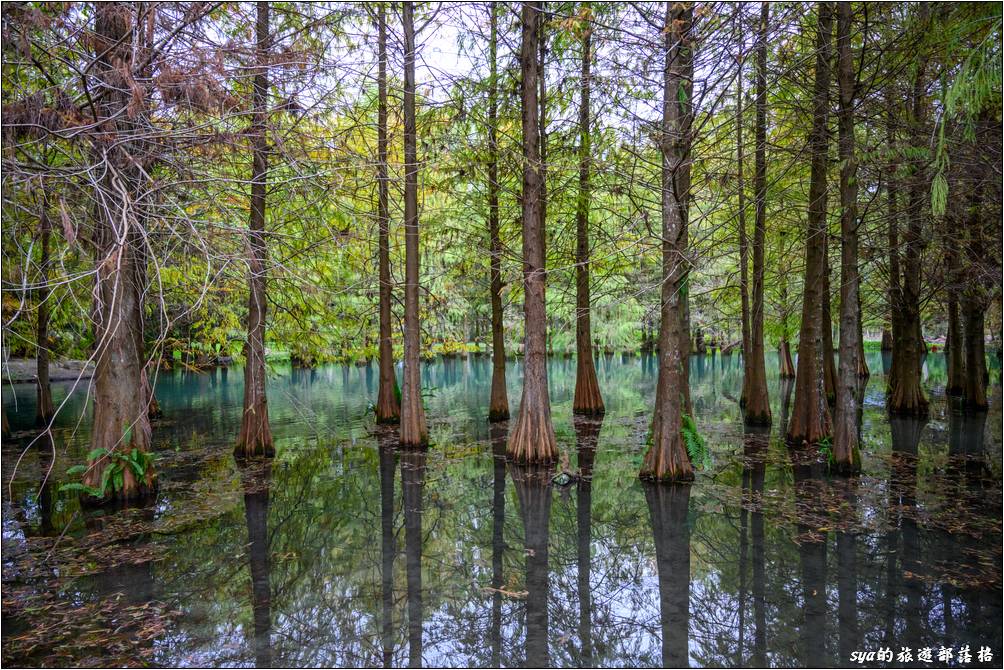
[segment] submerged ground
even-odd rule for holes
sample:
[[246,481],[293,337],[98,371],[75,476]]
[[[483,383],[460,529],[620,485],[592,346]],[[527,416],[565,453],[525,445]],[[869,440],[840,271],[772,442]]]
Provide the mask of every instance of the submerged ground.
[[[242,385],[240,370],[161,373],[155,389],[165,417],[154,425],[161,493],[149,508],[82,512],[73,495],[57,491],[67,467],[84,460],[88,442],[87,385],[54,384],[56,405],[65,399],[52,444],[34,439],[34,387],[4,386],[3,405],[17,435],[3,446],[3,665],[16,665],[643,666],[850,665],[852,652],[911,649],[914,665],[922,648],[932,647],[932,666],[978,666],[978,651],[988,646],[998,666],[1001,658],[1001,395],[999,362],[992,360],[990,414],[968,418],[951,412],[943,402],[944,358],[932,353],[925,362],[925,381],[933,401],[930,421],[889,420],[883,409],[882,355],[867,358],[873,373],[862,401],[863,476],[850,480],[829,478],[815,455],[789,451],[779,439],[791,386],[777,383],[775,358],[767,361],[774,425],[771,435],[744,433],[736,402],[743,376],[739,357],[693,357],[690,373],[695,412],[711,454],[692,487],[646,487],[638,479],[656,372],[653,358],[600,356],[597,371],[608,412],[603,422],[572,422],[575,360],[553,359],[550,368],[554,423],[568,470],[583,476],[551,484],[554,471],[512,468],[504,460],[505,427],[485,422],[491,367],[489,357],[438,359],[422,369],[433,445],[426,454],[396,452],[394,434],[376,429],[369,406],[376,393],[376,367],[274,368],[268,394],[278,455],[271,467],[237,468],[230,450],[239,425]],[[519,365],[509,365],[510,403],[518,404]],[[937,660],[941,647],[954,649],[952,662]],[[966,644],[973,660],[959,657]]]

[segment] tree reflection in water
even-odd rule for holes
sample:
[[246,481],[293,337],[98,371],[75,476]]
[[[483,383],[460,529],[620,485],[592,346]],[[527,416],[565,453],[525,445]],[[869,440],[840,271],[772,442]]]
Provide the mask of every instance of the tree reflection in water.
[[689,667],[690,581],[690,540],[689,511],[691,484],[669,484],[643,483],[654,536],[657,567],[662,638],[662,667]]
[[526,559],[525,642],[525,667],[532,668],[550,667],[548,638],[548,600],[550,592],[550,582],[548,560],[548,549],[552,495],[551,480],[555,473],[552,465],[526,465],[509,462],[509,472],[515,486],[520,512],[524,527]]
[[417,668],[423,666],[423,604],[422,581],[422,557],[423,533],[422,529],[423,497],[426,473],[426,452],[422,449],[407,449],[400,451],[400,456],[405,525],[405,552],[407,595],[409,667]]
[[240,464],[248,540],[247,550],[251,580],[253,623],[253,636],[251,641],[257,668],[272,668],[271,619],[271,551],[268,527],[269,493],[273,465],[268,461],[251,461]]

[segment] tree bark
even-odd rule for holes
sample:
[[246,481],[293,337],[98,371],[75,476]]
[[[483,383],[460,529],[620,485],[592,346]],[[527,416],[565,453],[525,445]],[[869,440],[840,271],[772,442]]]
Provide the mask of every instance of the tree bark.
[[[92,451],[101,454],[90,460],[82,480],[85,485],[100,489],[105,469],[113,463],[112,455],[130,453],[133,449],[146,453],[150,449],[151,431],[142,384],[143,352],[141,276],[139,266],[145,231],[141,230],[135,198],[137,177],[135,163],[130,157],[126,142],[120,142],[106,154],[105,173],[97,199],[108,200],[107,206],[97,208],[94,239],[95,261],[97,265],[93,315],[95,322],[94,412],[91,442]],[[130,3],[96,3],[94,7],[96,67],[97,76],[106,90],[98,109],[102,127],[112,129],[127,137],[130,130],[123,118],[132,94],[120,85],[121,69],[132,67],[134,14]],[[156,490],[156,475],[151,461],[142,474],[135,473],[131,467],[124,467],[121,485],[105,491],[104,499],[84,498],[87,503],[143,498]]]
[[[592,353],[590,282],[589,265],[590,261],[589,234],[591,133],[590,129],[591,41],[592,26],[582,28],[581,99],[579,114],[580,137],[579,156],[579,189],[576,213],[577,242],[576,249],[576,324],[577,370],[572,413],[591,415],[602,415],[605,410],[597,379]],[[589,12],[589,4],[584,2],[584,11]]]
[[428,442],[428,432],[421,394],[420,359],[419,256],[418,173],[415,103],[416,86],[415,81],[415,57],[414,2],[403,2],[402,7],[404,38],[404,81],[403,104],[405,175],[404,206],[406,253],[404,362],[404,382],[402,391],[400,437],[402,445],[415,447],[426,446]]
[[489,128],[488,195],[490,251],[491,255],[490,272],[492,347],[493,367],[489,411],[489,421],[501,421],[510,418],[506,381],[506,360],[504,339],[501,268],[502,246],[500,235],[499,208],[497,120],[498,116],[497,28],[498,20],[496,2],[490,4],[490,37]]
[[769,4],[762,1],[759,29],[757,39],[756,110],[756,138],[754,188],[755,192],[755,223],[753,243],[753,278],[751,307],[749,363],[746,367],[744,418],[747,425],[770,425],[772,420],[766,378],[764,336],[764,293],[767,177],[766,170],[766,102],[767,42],[769,11]]
[[[921,369],[925,349],[922,337],[920,314],[920,285],[922,269],[923,217],[928,186],[922,159],[911,159],[913,173],[909,182],[908,196],[907,227],[902,241],[904,246],[902,276],[899,282],[898,299],[893,303],[894,317],[894,332],[893,362],[888,381],[887,408],[890,413],[926,417],[930,408],[921,386]],[[926,112],[924,104],[925,87],[924,80],[925,63],[920,63],[915,76],[911,96],[911,130],[915,145],[926,146],[927,142],[923,125]],[[922,6],[920,10],[923,19],[927,12]]]
[[823,295],[826,266],[826,183],[828,136],[827,124],[830,77],[830,63],[832,12],[830,3],[821,1],[818,5],[818,27],[813,102],[813,120],[810,141],[810,180],[803,305],[800,331],[794,405],[787,431],[788,442],[816,444],[831,435],[831,419],[825,391],[824,370]]
[[853,109],[856,95],[854,60],[851,51],[851,33],[852,15],[850,3],[839,3],[837,9],[837,36],[839,103],[838,118],[840,171],[841,231],[841,261],[839,365],[836,416],[831,466],[844,475],[861,471],[861,459],[857,425],[856,400],[859,386],[860,324],[858,244],[857,198],[858,194]]
[[522,206],[525,345],[524,379],[519,412],[507,446],[509,457],[518,462],[553,462],[557,456],[556,440],[551,420],[547,370],[546,333],[547,329],[544,239],[543,221],[541,215],[542,164],[539,149],[540,130],[538,122],[537,80],[538,74],[537,42],[538,36],[538,15],[542,10],[539,2],[523,2],[521,9],[522,39],[520,54],[523,146],[523,189]]
[[662,481],[688,481],[693,479],[694,473],[682,434],[682,416],[688,406],[684,393],[687,383],[685,351],[689,350],[689,332],[685,330],[684,303],[688,262],[686,241],[687,203],[684,187],[689,187],[689,177],[684,176],[690,165],[690,126],[693,59],[693,42],[690,34],[693,17],[693,6],[682,3],[668,3],[665,16],[665,50],[662,136],[660,141],[662,157],[662,249],[663,255],[659,352],[659,370],[650,446],[645,455],[640,474],[641,478]]
[[398,423],[400,416],[399,389],[395,371],[393,355],[392,295],[393,287],[390,268],[389,231],[388,119],[387,94],[387,29],[385,4],[380,3],[378,10],[378,152],[378,254],[379,276],[379,376],[377,401],[375,410],[377,423]]
[[249,230],[249,291],[244,389],[242,422],[234,454],[239,458],[272,457],[275,453],[269,421],[266,391],[265,333],[267,313],[266,280],[267,275],[266,216],[266,196],[268,169],[267,108],[268,104],[268,66],[271,43],[269,24],[269,2],[256,2],[256,71],[253,85],[252,120],[250,132],[253,139],[252,158],[251,212]]
[[48,214],[48,197],[43,193],[40,198],[39,233],[40,252],[39,271],[39,287],[36,293],[37,309],[36,334],[36,369],[37,385],[36,426],[47,426],[54,415],[54,411],[49,376],[49,301],[51,294],[49,283],[51,224]]
[[747,384],[749,365],[751,358],[749,280],[749,256],[746,220],[746,209],[744,169],[743,116],[743,75],[744,55],[741,51],[739,58],[739,73],[737,79],[737,107],[736,120],[738,211],[738,243],[740,262],[740,272],[739,285],[741,304],[741,327],[744,380],[740,398],[740,405],[745,406],[747,394]]

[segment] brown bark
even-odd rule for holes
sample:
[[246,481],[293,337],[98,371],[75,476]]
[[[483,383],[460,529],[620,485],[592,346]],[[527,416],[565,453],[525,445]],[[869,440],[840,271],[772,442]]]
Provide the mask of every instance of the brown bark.
[[644,487],[649,510],[656,552],[656,563],[658,576],[662,646],[662,667],[670,668],[689,667],[689,646],[688,642],[690,597],[690,528],[688,518],[690,501],[691,485],[686,483],[663,486],[649,484]]
[[[893,343],[893,339],[891,331],[887,328],[883,328],[881,336],[881,351],[885,352],[892,351]],[[890,229],[894,229],[892,225],[890,223]]]
[[803,305],[800,330],[794,404],[787,432],[789,442],[815,444],[831,435],[831,419],[824,386],[824,322],[822,324],[824,279],[826,272],[826,184],[828,133],[827,127],[832,11],[829,3],[821,1],[818,5],[818,25],[813,104],[813,119],[810,144],[811,159]]
[[766,192],[767,188],[766,157],[766,104],[767,40],[769,13],[769,5],[765,1],[761,5],[760,24],[757,39],[756,108],[756,138],[754,188],[755,192],[755,224],[752,248],[753,254],[753,279],[751,300],[749,361],[745,371],[744,396],[744,421],[750,425],[770,425],[772,420],[766,378],[764,336],[764,285],[765,263],[764,252],[766,232]]
[[825,267],[823,273],[822,310],[823,357],[824,387],[827,400],[830,405],[834,405],[836,400],[836,387],[837,377],[835,361],[835,351],[833,343],[831,301],[831,283],[830,272],[828,230],[825,235],[823,259]]
[[831,466],[844,475],[861,471],[861,459],[857,425],[856,399],[858,395],[861,317],[859,299],[858,236],[857,203],[857,161],[855,149],[853,105],[855,101],[856,89],[853,57],[851,51],[852,12],[850,3],[839,3],[837,9],[837,36],[839,103],[838,118],[840,172],[841,236],[841,258],[839,368],[836,411]]
[[966,374],[964,359],[965,349],[960,318],[959,302],[953,288],[948,288],[946,310],[948,319],[948,330],[946,338],[945,349],[947,372],[947,378],[945,390],[946,395],[951,397],[963,395]]
[[269,2],[256,2],[256,71],[253,84],[251,133],[252,141],[252,159],[251,212],[249,228],[249,285],[245,371],[242,421],[234,453],[239,458],[272,457],[275,453],[269,421],[266,391],[265,332],[267,315],[266,280],[267,273],[266,218],[266,194],[268,171],[267,107],[268,103],[268,65],[271,40],[269,25]]
[[39,232],[40,257],[39,266],[39,287],[36,293],[37,309],[36,334],[36,367],[37,387],[36,424],[40,426],[48,425],[54,413],[49,374],[49,301],[51,294],[49,282],[51,222],[48,215],[48,198],[43,194],[40,199]]
[[553,462],[557,456],[556,442],[551,420],[547,370],[546,333],[547,329],[544,231],[541,213],[542,166],[539,151],[539,137],[537,89],[538,66],[537,51],[539,2],[523,2],[521,10],[522,40],[520,53],[523,145],[523,193],[522,202],[524,305],[524,379],[519,412],[508,442],[508,456],[519,462]]
[[742,115],[743,109],[743,74],[744,54],[739,55],[740,70],[737,80],[737,108],[736,119],[738,211],[738,242],[740,262],[740,272],[739,285],[741,304],[741,328],[744,380],[740,398],[740,405],[744,406],[746,401],[748,369],[751,358],[749,283],[749,257],[746,218],[746,202],[745,195],[743,125]]
[[414,2],[403,2],[402,13],[404,36],[404,81],[403,104],[405,175],[404,206],[406,253],[404,364],[404,383],[402,388],[400,438],[402,445],[417,447],[428,445],[428,431],[421,393],[420,361],[419,254],[418,180],[417,142],[415,108],[415,57]]
[[[590,208],[590,155],[591,149],[590,108],[591,26],[583,27],[581,77],[581,99],[579,119],[580,142],[579,151],[579,189],[576,213],[577,242],[576,247],[576,328],[577,370],[573,404],[573,414],[602,415],[605,410],[597,379],[592,353],[590,290],[589,212]],[[584,6],[588,12],[588,2]]]
[[[145,232],[141,228],[134,198],[138,179],[134,162],[130,157],[126,142],[121,142],[108,152],[108,171],[101,186],[104,196],[119,198],[111,207],[97,209],[93,242],[97,268],[94,295],[95,342],[94,409],[91,443],[92,450],[102,449],[105,453],[90,461],[82,482],[86,485],[99,489],[106,468],[112,463],[111,453],[149,452],[151,431],[142,389],[143,352],[141,275],[139,262]],[[134,14],[130,3],[96,3],[94,7],[96,66],[97,77],[106,85],[106,93],[97,109],[104,128],[113,128],[127,137],[131,129],[123,119],[131,94],[120,86],[120,69],[132,66]],[[156,479],[152,462],[140,476],[125,466],[121,486],[105,492],[105,499],[130,500],[144,497],[155,490]]]
[[966,372],[963,393],[963,405],[967,410],[984,411],[988,409],[984,372],[986,363],[985,342],[985,316],[987,305],[970,291],[963,298],[965,361]]
[[779,377],[783,379],[789,379],[796,377],[796,372],[791,353],[791,347],[789,341],[786,339],[781,341],[779,349]]
[[390,268],[389,235],[388,119],[387,94],[387,29],[385,4],[381,3],[378,9],[378,122],[377,126],[378,140],[378,255],[379,277],[379,342],[378,347],[379,369],[378,392],[375,410],[377,423],[398,423],[400,416],[399,390],[395,371],[393,355],[392,294],[393,288]]
[[662,481],[687,481],[693,479],[694,473],[682,434],[682,416],[687,407],[687,399],[684,395],[687,383],[685,351],[689,350],[689,332],[685,329],[684,306],[688,258],[685,232],[687,227],[685,187],[689,186],[690,151],[691,82],[693,67],[693,42],[690,34],[694,7],[681,3],[668,3],[665,17],[665,55],[662,136],[660,142],[662,158],[662,248],[663,256],[659,350],[659,370],[650,446],[644,458],[640,474],[641,478]]
[[[913,173],[910,179],[908,191],[907,226],[903,237],[902,276],[898,280],[898,298],[892,305],[894,313],[893,348],[893,360],[888,382],[887,407],[889,413],[927,417],[929,406],[921,386],[921,370],[925,348],[922,337],[920,314],[920,290],[923,236],[923,215],[929,184],[926,180],[923,161],[915,158],[911,161]],[[921,63],[914,78],[911,100],[911,122],[914,141],[918,146],[927,146],[923,124],[926,112],[924,104],[925,89],[924,78],[925,63]],[[927,14],[922,5],[921,14]]]
[[493,365],[489,411],[489,421],[500,421],[508,419],[510,415],[506,384],[505,351],[503,316],[501,267],[502,247],[500,236],[499,205],[497,124],[498,110],[497,35],[498,20],[496,2],[490,4],[490,39],[489,128],[488,195],[490,251],[491,255],[490,271],[492,349]]

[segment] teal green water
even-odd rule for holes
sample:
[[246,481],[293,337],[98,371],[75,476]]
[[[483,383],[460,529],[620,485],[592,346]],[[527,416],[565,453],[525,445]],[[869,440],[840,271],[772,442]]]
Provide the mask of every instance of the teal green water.
[[[973,656],[986,645],[1001,659],[1001,390],[999,365],[992,368],[990,413],[972,418],[952,413],[941,399],[945,360],[932,353],[925,362],[925,383],[934,402],[929,421],[889,420],[883,409],[882,355],[875,353],[860,415],[865,474],[852,480],[830,479],[814,455],[792,452],[778,439],[790,387],[776,381],[776,358],[767,360],[775,424],[771,434],[744,433],[737,406],[742,373],[739,357],[694,357],[690,365],[696,420],[713,460],[690,487],[648,487],[637,481],[655,382],[654,358],[600,356],[598,374],[608,413],[602,422],[573,422],[574,359],[550,361],[554,426],[569,468],[582,476],[565,486],[550,483],[552,471],[515,468],[504,461],[505,428],[484,421],[492,366],[485,356],[438,360],[422,367],[432,444],[427,453],[397,452],[393,433],[375,427],[369,405],[376,395],[376,367],[274,368],[269,383],[269,405],[278,454],[270,468],[237,468],[230,451],[240,421],[241,370],[161,373],[155,388],[166,417],[153,428],[162,489],[148,509],[84,513],[71,495],[57,491],[62,472],[86,454],[89,425],[86,390],[55,384],[55,401],[62,404],[51,447],[33,443],[34,390],[28,386],[4,387],[3,403],[17,436],[3,447],[3,659],[5,664],[407,666],[848,666],[852,651],[970,645]],[[509,364],[510,403],[519,403],[519,365]]]

